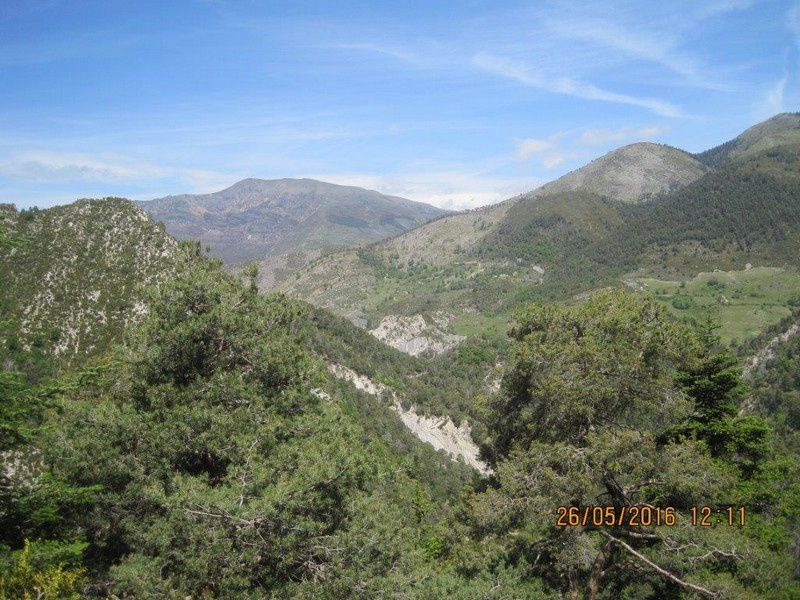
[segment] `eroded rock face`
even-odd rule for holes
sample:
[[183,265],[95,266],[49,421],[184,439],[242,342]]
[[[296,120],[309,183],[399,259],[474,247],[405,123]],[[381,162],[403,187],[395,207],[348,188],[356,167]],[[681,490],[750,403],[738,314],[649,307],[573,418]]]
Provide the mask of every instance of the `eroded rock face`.
[[785,342],[795,335],[800,334],[800,324],[795,324],[786,331],[774,337],[755,355],[749,358],[744,369],[744,374],[747,378],[756,372],[762,372],[767,362],[775,357],[776,350],[779,345]]
[[453,348],[466,338],[464,336],[447,333],[440,328],[446,326],[449,319],[446,315],[437,313],[433,323],[429,323],[422,315],[406,316],[389,315],[383,318],[377,328],[370,331],[373,336],[387,344],[414,357],[427,353],[440,354]]
[[470,426],[465,420],[457,427],[450,417],[428,416],[418,414],[414,406],[404,409],[397,394],[386,386],[354,371],[342,365],[333,364],[328,367],[330,372],[336,377],[350,382],[358,389],[371,395],[389,400],[393,411],[395,411],[406,426],[418,439],[433,446],[436,450],[443,450],[455,461],[460,459],[483,474],[488,474],[492,471],[479,457],[479,449],[472,439]]

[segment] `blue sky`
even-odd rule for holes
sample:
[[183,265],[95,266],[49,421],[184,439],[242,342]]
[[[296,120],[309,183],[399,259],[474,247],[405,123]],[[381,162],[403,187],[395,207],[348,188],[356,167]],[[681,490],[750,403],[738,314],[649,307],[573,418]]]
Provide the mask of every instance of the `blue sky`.
[[108,195],[147,199],[172,193],[216,191],[244,177],[309,177],[368,187],[454,209],[488,204],[538,186],[620,145],[642,140],[659,141],[697,152],[727,140],[755,122],[782,111],[799,109],[800,10],[794,2],[737,0],[642,2],[516,2],[465,0],[445,2],[163,1],[0,0],[0,202],[43,206]]

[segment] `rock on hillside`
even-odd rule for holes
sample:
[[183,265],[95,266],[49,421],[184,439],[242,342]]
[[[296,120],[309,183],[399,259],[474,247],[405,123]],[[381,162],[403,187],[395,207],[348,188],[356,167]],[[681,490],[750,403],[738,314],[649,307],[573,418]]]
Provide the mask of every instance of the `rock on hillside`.
[[472,438],[471,427],[467,421],[462,421],[458,427],[450,417],[444,417],[419,414],[414,406],[404,408],[401,400],[394,391],[384,385],[354,371],[344,365],[332,364],[328,367],[333,376],[350,382],[358,389],[371,395],[391,402],[391,409],[398,415],[405,426],[421,441],[429,444],[437,450],[442,450],[454,461],[461,460],[484,475],[491,474],[491,470],[480,458],[479,449]]
[[154,218],[165,223],[167,231],[179,239],[199,239],[227,263],[240,263],[283,254],[359,245],[399,234],[447,212],[432,206],[356,187],[337,185],[309,179],[285,179],[275,180],[245,179],[222,191],[210,194],[172,196],[140,203]]
[[377,328],[370,331],[373,336],[394,348],[413,356],[419,356],[425,354],[441,354],[453,348],[466,338],[464,336],[447,333],[437,325],[446,326],[449,318],[440,311],[436,316],[443,315],[443,322],[437,323],[430,323],[421,315],[406,316],[390,315],[383,318]]
[[127,200],[106,199],[102,200],[81,200],[71,205],[21,212],[7,206],[0,213],[7,243],[0,245],[0,298],[3,319],[12,319],[23,346],[40,345],[67,362],[80,355],[105,348],[110,341],[118,337],[123,327],[144,311],[145,288],[170,274],[178,244],[142,210]]
[[653,197],[685,186],[701,177],[706,172],[706,167],[689,153],[669,146],[651,143],[636,143],[617,149],[562,177],[557,180],[543,186],[534,192],[537,195],[565,192],[584,191],[608,198],[628,203],[641,202]]

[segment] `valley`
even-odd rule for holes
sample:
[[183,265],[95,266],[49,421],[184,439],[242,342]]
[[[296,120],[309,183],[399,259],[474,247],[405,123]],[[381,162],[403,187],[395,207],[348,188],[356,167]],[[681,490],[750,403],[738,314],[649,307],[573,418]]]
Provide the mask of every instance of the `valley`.
[[[2,206],[0,228],[3,424],[3,512],[10,573],[24,573],[31,555],[60,586],[91,579],[95,597],[120,591],[140,598],[172,592],[242,598],[255,589],[275,589],[278,597],[426,596],[431,587],[453,589],[459,598],[554,597],[568,589],[561,574],[577,568],[586,586],[592,572],[571,559],[582,546],[604,554],[595,530],[553,530],[550,505],[606,494],[617,502],[672,502],[682,507],[733,500],[751,508],[758,530],[648,532],[647,544],[636,545],[678,580],[768,598],[767,581],[749,579],[712,553],[721,547],[763,557],[785,590],[796,589],[791,534],[800,517],[792,505],[798,486],[797,328],[800,321],[800,116],[780,115],[716,149],[695,155],[657,144],[626,145],[547,185],[495,205],[453,214],[371,192],[305,180],[246,180],[216,195],[171,197],[142,204],[110,197],[36,211]],[[673,589],[673,580],[648,570],[646,599]],[[611,534],[638,544],[637,532],[618,527]],[[546,567],[525,557],[546,553]],[[702,465],[687,476],[685,464]]]

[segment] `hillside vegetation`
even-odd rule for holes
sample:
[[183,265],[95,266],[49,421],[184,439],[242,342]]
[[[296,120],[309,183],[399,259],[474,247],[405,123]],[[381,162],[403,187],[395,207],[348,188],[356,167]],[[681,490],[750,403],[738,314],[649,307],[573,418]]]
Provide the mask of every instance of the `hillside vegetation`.
[[[798,477],[779,471],[788,458],[770,443],[768,423],[754,416],[738,416],[742,395],[735,363],[710,334],[675,323],[655,304],[628,293],[606,292],[575,308],[533,307],[520,316],[512,335],[513,356],[500,390],[482,405],[486,428],[484,453],[495,474],[470,482],[442,469],[425,472],[418,453],[391,446],[383,431],[365,427],[363,396],[331,380],[318,353],[328,332],[344,325],[322,313],[309,319],[308,306],[278,295],[259,296],[253,276],[242,283],[202,256],[197,245],[184,245],[172,278],[154,293],[145,319],[108,355],[44,388],[23,388],[4,375],[3,450],[11,449],[18,468],[3,474],[0,594],[16,598],[50,588],[56,597],[83,597],[346,598],[380,597],[549,598],[570,593],[601,597],[680,597],[701,589],[703,597],[769,597],[775,590],[794,591],[790,530],[798,517],[791,501]],[[585,506],[605,496],[615,506],[642,503],[673,506],[680,524],[671,527],[555,528],[555,505]],[[744,502],[756,527],[695,528],[688,524],[691,505]],[[342,339],[342,347],[325,350],[343,359],[356,350],[351,339]]]
[[[780,115],[745,132],[730,144],[738,151],[716,151],[714,160],[699,154],[700,162],[682,150],[650,144],[635,144],[613,152],[552,183],[488,209],[443,218],[385,242],[321,258],[282,285],[288,292],[340,313],[368,329],[390,314],[431,314],[442,310],[454,313],[452,332],[459,323],[487,323],[495,332],[504,329],[515,307],[530,300],[568,301],[595,288],[623,285],[638,276],[682,281],[704,271],[744,269],[747,264],[793,270],[800,267],[800,186],[800,137],[796,136],[798,116]],[[758,319],[748,323],[745,315],[743,331],[769,324]]]
[[[228,270],[197,241],[176,242],[138,207],[124,200],[85,201],[44,211],[0,210],[0,598],[284,598],[533,599],[766,599],[800,597],[799,331],[800,144],[790,141],[794,120],[784,116],[746,133],[738,149],[699,162],[683,152],[662,146],[628,147],[553,185],[484,209],[442,217],[400,236],[315,258],[284,286],[315,304],[278,292],[264,293],[256,265]],[[455,332],[446,351],[412,356],[393,349],[392,331],[406,323],[421,337]],[[229,207],[239,211],[253,199],[246,193]],[[402,347],[434,347],[414,338]]]
[[125,326],[135,321],[143,313],[146,288],[169,278],[178,244],[142,211],[127,200],[108,199],[102,201],[82,200],[70,205],[41,210],[18,211],[9,206],[0,210],[6,243],[0,246],[0,320],[11,320],[15,325],[13,333],[9,333],[12,347],[26,350],[40,348],[68,363],[80,355],[106,349],[111,342],[118,339]]

